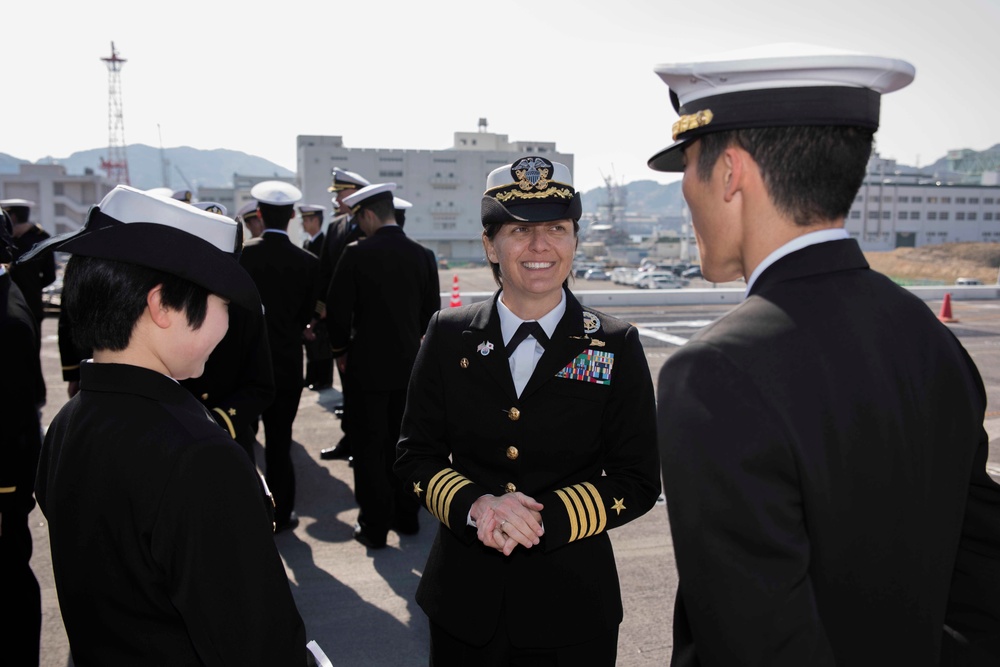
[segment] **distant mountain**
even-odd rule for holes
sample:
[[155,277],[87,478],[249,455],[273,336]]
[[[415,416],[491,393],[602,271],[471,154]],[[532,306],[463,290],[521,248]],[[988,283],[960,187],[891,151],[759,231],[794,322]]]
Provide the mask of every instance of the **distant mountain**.
[[[132,144],[127,147],[130,183],[141,190],[164,186],[162,157],[166,159],[169,185],[174,188],[190,187],[196,190],[200,187],[223,187],[232,186],[234,173],[258,176],[294,176],[294,172],[268,160],[241,152],[226,149],[202,150],[184,146],[163,149],[162,156],[160,149],[141,144]],[[38,164],[62,164],[70,174],[82,174],[88,169],[100,174],[100,162],[107,154],[106,147],[77,152],[65,158],[46,157],[38,160]],[[0,153],[0,173],[18,173],[18,163],[28,162]]]
[[[625,211],[642,215],[649,214],[680,215],[684,205],[680,181],[667,184],[663,184],[650,180],[641,180],[619,186],[625,190]],[[606,204],[609,198],[608,187],[599,187],[588,191],[581,193],[584,213],[596,213],[599,207]]]

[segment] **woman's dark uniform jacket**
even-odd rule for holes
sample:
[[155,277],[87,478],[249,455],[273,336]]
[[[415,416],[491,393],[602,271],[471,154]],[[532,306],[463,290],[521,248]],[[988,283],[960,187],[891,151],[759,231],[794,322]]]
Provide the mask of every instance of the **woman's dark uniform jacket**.
[[1000,634],[1000,489],[985,473],[988,439],[983,427],[985,395],[979,374],[965,350],[922,301],[869,268],[855,240],[820,243],[784,256],[760,275],[745,303],[701,332],[671,356],[661,371],[658,395],[663,476],[679,574],[673,666],[750,664],[787,665],[935,665],[945,622],[975,641]]
[[243,452],[187,390],[160,373],[128,365],[86,363],[81,367],[81,391],[59,412],[47,432],[39,464],[35,495],[48,521],[60,605],[76,664],[136,665],[136,656],[148,656],[153,663],[177,665],[264,664],[278,665],[305,664],[305,635],[273,537],[270,510],[254,469]]
[[[408,489],[441,523],[417,592],[417,601],[432,621],[467,643],[483,645],[492,637],[501,609],[506,608],[506,625],[513,645],[527,647],[552,647],[589,641],[593,633],[616,627],[623,618],[619,582],[608,531],[640,516],[652,507],[660,493],[653,390],[648,365],[635,327],[600,313],[584,309],[567,289],[566,311],[520,398],[515,393],[495,303],[496,298],[466,307],[442,310],[432,319],[412,373],[395,469]],[[531,549],[518,546],[509,557],[482,545],[466,520],[473,502],[484,494],[500,495],[517,489],[541,502],[545,536]],[[578,361],[577,377],[598,377],[605,384],[565,377]],[[601,377],[601,364],[611,358],[610,378]]]

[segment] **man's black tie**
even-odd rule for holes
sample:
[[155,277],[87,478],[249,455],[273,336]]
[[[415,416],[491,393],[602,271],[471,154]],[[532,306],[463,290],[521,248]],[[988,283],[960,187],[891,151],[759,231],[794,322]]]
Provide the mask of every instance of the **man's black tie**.
[[519,326],[515,333],[506,346],[506,353],[509,358],[517,348],[530,334],[544,349],[550,340],[541,326],[537,321],[526,321]]

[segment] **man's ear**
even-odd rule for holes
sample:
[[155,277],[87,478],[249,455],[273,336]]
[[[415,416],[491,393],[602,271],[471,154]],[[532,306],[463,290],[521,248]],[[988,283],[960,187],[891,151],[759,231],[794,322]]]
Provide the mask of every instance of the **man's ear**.
[[726,202],[731,202],[737,192],[741,191],[745,184],[744,180],[747,174],[747,165],[746,160],[750,157],[747,153],[738,147],[730,146],[723,153],[722,158],[724,169],[724,198]]
[[159,327],[163,329],[169,328],[172,322],[173,311],[163,303],[162,294],[163,285],[159,284],[151,289],[147,294],[147,309],[153,322]]

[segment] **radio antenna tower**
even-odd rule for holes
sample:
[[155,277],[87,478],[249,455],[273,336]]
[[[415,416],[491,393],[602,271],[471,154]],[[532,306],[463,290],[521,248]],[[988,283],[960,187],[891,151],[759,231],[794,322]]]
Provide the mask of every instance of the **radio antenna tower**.
[[130,184],[125,142],[120,71],[126,60],[119,57],[113,42],[111,42],[111,56],[100,59],[106,63],[109,76],[108,80],[109,90],[108,115],[109,138],[107,159],[101,158],[101,167],[106,173],[109,180],[119,184]]

